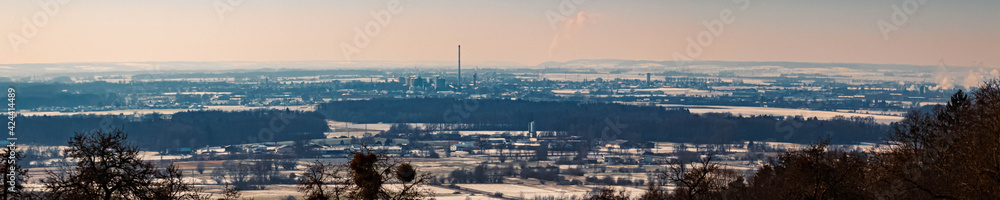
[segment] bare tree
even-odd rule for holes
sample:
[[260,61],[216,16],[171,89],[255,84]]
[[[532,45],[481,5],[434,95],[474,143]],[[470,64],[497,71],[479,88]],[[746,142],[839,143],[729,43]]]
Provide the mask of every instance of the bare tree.
[[721,196],[723,191],[727,188],[728,184],[743,176],[739,173],[730,169],[725,169],[713,161],[713,155],[708,155],[696,164],[692,164],[690,170],[682,160],[678,160],[671,162],[672,166],[666,171],[660,174],[658,178],[672,182],[677,186],[673,195],[677,199],[691,200],[694,199],[713,199]]
[[[421,186],[428,184],[432,177],[429,173],[420,173],[412,165],[397,158],[390,157],[384,152],[371,151],[367,147],[358,152],[354,152],[354,156],[347,165],[337,165],[325,164],[317,162],[309,165],[307,170],[300,180],[300,191],[307,193],[307,199],[353,199],[374,200],[378,199],[393,200],[399,200],[418,199],[430,196],[431,192]],[[387,187],[387,184],[398,184],[398,187]]]
[[647,184],[647,188],[646,192],[640,197],[644,200],[666,200],[670,198],[667,191],[662,188],[660,184],[654,183],[657,181],[651,181]]
[[171,164],[153,175],[156,180],[151,182],[151,187],[149,188],[151,191],[150,199],[172,200],[175,199],[201,199],[199,191],[189,184],[183,182],[183,174],[175,165]]
[[299,180],[300,184],[299,191],[306,193],[304,198],[307,200],[316,200],[339,199],[346,193],[346,187],[334,187],[336,186],[348,184],[347,180],[342,172],[344,169],[342,165],[325,164],[317,160],[309,165]]
[[211,179],[217,183],[215,184],[225,184],[228,179],[228,174],[220,167],[215,167],[210,174]]
[[79,133],[69,139],[68,148],[65,152],[65,158],[76,161],[75,167],[69,168],[64,167],[60,172],[54,171],[47,171],[48,177],[44,182],[46,190],[45,195],[47,199],[182,199],[193,197],[188,195],[192,188],[181,181],[182,175],[172,163],[164,169],[157,168],[153,163],[144,161],[138,156],[139,150],[136,146],[128,144],[127,135],[121,129],[103,130]]
[[204,163],[205,162],[199,162],[196,167],[196,171],[200,174],[203,174],[206,168],[206,167]]
[[617,189],[605,187],[603,188],[599,188],[592,192],[593,194],[589,197],[585,199],[589,200],[629,200],[630,196],[626,192],[625,188]]
[[234,187],[234,186],[227,183],[225,183],[223,189],[223,196],[220,200],[235,200],[239,199],[242,195],[239,188]]
[[246,163],[239,161],[225,161],[220,168],[216,168],[212,174],[212,178],[221,184],[223,182],[230,184],[234,187],[241,190],[255,190],[264,188],[264,181],[269,173],[263,168],[267,168],[259,163],[256,164]]

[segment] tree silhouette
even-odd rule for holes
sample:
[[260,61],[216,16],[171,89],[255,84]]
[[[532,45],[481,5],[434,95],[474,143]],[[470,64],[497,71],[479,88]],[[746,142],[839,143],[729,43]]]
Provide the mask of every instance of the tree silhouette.
[[[375,151],[365,147],[361,150],[356,152],[348,164],[342,165],[325,164],[318,161],[308,165],[306,171],[300,179],[299,191],[306,193],[306,199],[317,200],[333,199],[396,200],[421,199],[431,195],[429,190],[422,188],[422,186],[428,184],[432,177],[428,172],[420,173],[412,165],[397,158],[390,157],[383,151]],[[387,184],[399,184],[399,186],[388,187]]]
[[191,193],[192,187],[182,182],[182,173],[172,164],[164,168],[158,168],[153,163],[142,160],[137,147],[128,143],[126,134],[121,129],[101,130],[77,133],[70,140],[64,154],[68,160],[76,161],[75,167],[63,167],[57,171],[50,170],[46,172],[48,176],[43,182],[46,190],[45,195],[47,199],[177,199],[197,198]]
[[647,183],[647,187],[646,192],[640,197],[644,200],[666,200],[670,198],[667,191],[665,190],[659,185],[655,183],[657,181],[649,181],[651,182]]
[[[678,188],[671,196],[680,199],[916,199],[1000,199],[1000,158],[996,152],[1000,151],[1000,81],[992,80],[981,85],[971,96],[962,91],[956,92],[945,106],[938,106],[931,111],[910,111],[902,121],[893,124],[888,136],[887,147],[875,149],[868,152],[830,149],[830,140],[824,140],[805,149],[786,152],[757,169],[755,174],[748,179],[745,186],[740,178],[730,181],[724,190],[716,189],[729,180],[728,176],[706,176],[714,167],[703,165],[692,170],[672,168],[668,179],[677,183]],[[718,192],[726,192],[722,195],[713,194]]]
[[873,185],[873,178],[875,174],[871,173],[872,166],[866,154],[859,152],[845,152],[828,150],[830,140],[825,140],[813,145],[803,150],[784,153],[758,169],[752,178],[748,193],[756,197],[769,197],[773,199],[875,199],[874,193],[869,186]]
[[[1,188],[0,194],[2,194],[4,199],[29,199],[31,194],[25,193],[23,184],[31,177],[28,174],[28,169],[21,167],[20,163],[24,159],[23,151],[18,151],[13,146],[3,147],[3,153],[0,154],[9,159],[5,161],[0,161],[0,174],[3,174],[5,178],[3,181],[5,187]],[[13,176],[6,176],[9,174],[16,174]],[[12,180],[15,185],[10,185]],[[13,180],[8,179],[13,177]]]
[[674,161],[669,169],[659,174],[659,178],[670,181],[677,185],[676,189],[672,195],[673,199],[682,199],[686,200],[699,199],[713,199],[722,198],[730,183],[738,180],[742,183],[742,174],[734,170],[724,168],[714,161],[713,155],[709,155],[700,160],[698,164],[691,164],[690,170],[684,161],[680,160]]
[[591,196],[586,198],[586,200],[629,200],[630,196],[626,192],[625,188],[618,189],[610,188],[604,187],[606,188],[599,188],[592,192],[593,194]]
[[304,192],[304,196],[306,200],[318,200],[337,199],[345,193],[344,187],[332,187],[335,186],[345,184],[346,180],[342,177],[341,168],[332,164],[328,164],[316,161],[307,166],[307,168],[299,180],[300,182],[299,191]]
[[960,90],[953,95],[945,106],[939,106],[930,112],[910,111],[904,120],[894,125],[889,137],[898,144],[893,146],[889,152],[880,157],[882,177],[881,182],[888,183],[883,196],[898,198],[984,199],[1000,199],[1000,157],[995,153],[1000,151],[1000,81],[992,80],[984,83],[970,96]]

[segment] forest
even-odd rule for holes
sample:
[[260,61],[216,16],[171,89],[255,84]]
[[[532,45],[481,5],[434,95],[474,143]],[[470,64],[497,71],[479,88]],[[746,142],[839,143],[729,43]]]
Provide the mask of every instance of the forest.
[[22,116],[17,118],[17,132],[20,140],[43,145],[66,145],[66,139],[75,133],[110,128],[119,128],[130,131],[132,140],[147,150],[162,150],[182,148],[196,148],[208,145],[217,146],[248,143],[323,138],[323,132],[328,130],[324,117],[316,112],[307,112],[284,110],[219,111],[192,111],[182,112],[171,115],[152,114],[139,117],[128,115],[85,115],[63,116]]
[[456,130],[528,131],[531,122],[535,121],[535,130],[564,132],[570,135],[594,139],[619,139],[653,141],[709,143],[724,143],[749,140],[763,140],[805,143],[814,142],[821,138],[832,138],[832,143],[846,143],[882,141],[889,127],[875,122],[872,118],[850,117],[838,117],[828,120],[798,117],[754,116],[737,116],[725,113],[697,115],[683,109],[609,103],[589,103],[566,101],[561,102],[487,99],[416,98],[411,99],[378,98],[380,99],[327,102],[318,106],[317,111],[332,120],[360,123],[452,123],[458,125],[442,126]]
[[[1000,157],[995,155],[1000,145],[1000,93],[1000,81],[992,80],[983,84],[969,95],[960,90],[952,96],[946,105],[934,107],[930,112],[912,111],[906,114],[905,119],[892,125],[885,142],[894,144],[878,150],[845,152],[831,149],[827,141],[822,141],[802,150],[788,151],[770,160],[747,177],[732,169],[726,169],[707,157],[689,167],[671,167],[657,176],[666,180],[656,184],[650,183],[647,192],[640,197],[645,200],[690,199],[1000,199]],[[607,189],[589,199],[630,199],[613,189]],[[668,191],[661,187],[666,183],[676,184],[675,190]]]

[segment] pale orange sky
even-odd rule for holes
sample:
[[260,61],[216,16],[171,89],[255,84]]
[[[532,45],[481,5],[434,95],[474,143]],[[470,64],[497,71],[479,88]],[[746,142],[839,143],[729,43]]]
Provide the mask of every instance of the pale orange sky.
[[[908,20],[884,38],[878,26],[880,19],[892,23],[893,5],[902,6],[907,0],[850,0],[838,1],[750,0],[745,10],[740,9],[743,3],[728,1],[608,1],[590,0],[576,4],[574,0],[556,1],[514,0],[508,1],[402,0],[398,11],[365,46],[352,55],[350,61],[454,61],[456,45],[463,45],[463,63],[501,62],[534,65],[543,62],[583,59],[672,60],[674,53],[685,54],[689,38],[697,39],[698,33],[709,30],[702,22],[720,19],[720,12],[731,11],[733,18],[695,60],[882,63],[936,65],[941,59],[959,66],[980,63],[988,67],[997,67],[1000,62],[1000,13],[1000,0],[928,1],[906,16]],[[176,0],[168,1],[76,0],[60,4],[56,12],[48,12],[35,1],[0,1],[0,31],[7,39],[0,43],[0,63],[121,62],[165,61],[346,61],[342,44],[354,45],[355,27],[364,28],[367,23],[379,23],[370,13],[389,9],[390,0],[360,1],[299,0],[291,1],[242,0],[239,5],[229,4],[230,0]],[[49,18],[30,39],[22,30],[40,15]],[[555,30],[550,25],[550,13],[562,17]],[[232,6],[220,15],[216,6]]]

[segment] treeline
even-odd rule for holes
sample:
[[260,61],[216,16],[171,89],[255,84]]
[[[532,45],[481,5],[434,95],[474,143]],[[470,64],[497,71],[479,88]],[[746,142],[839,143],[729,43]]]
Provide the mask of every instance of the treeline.
[[459,125],[441,126],[453,130],[527,130],[533,120],[537,131],[557,131],[593,139],[622,139],[652,141],[712,143],[725,143],[744,140],[766,140],[807,143],[822,137],[831,137],[834,143],[848,143],[862,141],[879,141],[889,126],[876,123],[873,118],[839,117],[829,120],[820,120],[816,118],[760,116],[745,117],[728,114],[711,114],[695,115],[684,109],[671,109],[654,106],[627,105],[611,103],[551,102],[494,99],[470,100],[443,98],[428,98],[402,99],[383,98],[367,100],[340,101],[321,104],[317,111],[332,120],[362,123],[458,123]]
[[276,184],[294,184],[298,183],[294,173],[286,175],[281,173],[279,167],[288,170],[294,170],[298,163],[293,159],[288,159],[284,160],[264,160],[234,161],[230,160],[222,163],[221,167],[215,168],[210,175],[212,180],[219,184],[227,183],[240,190],[265,190],[267,185]]
[[70,108],[80,106],[91,106],[95,107],[114,106],[123,106],[123,97],[113,93],[97,92],[101,88],[108,88],[117,84],[105,83],[95,83],[81,84],[75,87],[84,92],[73,93],[63,92],[71,86],[64,84],[19,84],[17,91],[17,108],[23,110],[28,110],[43,107],[66,107]]
[[120,115],[85,115],[63,116],[22,116],[17,118],[16,132],[20,140],[43,145],[65,145],[66,139],[77,132],[91,131],[103,128],[122,128],[130,131],[134,142],[148,150],[174,150],[185,147],[196,148],[208,145],[215,146],[249,143],[324,138],[323,134],[328,128],[324,117],[318,113],[286,110],[253,110],[251,111],[194,111],[180,112],[172,115],[150,114],[139,117]]
[[482,162],[470,170],[464,168],[456,169],[449,173],[447,178],[440,182],[447,181],[453,188],[455,184],[472,183],[503,183],[505,177],[515,177],[523,179],[527,179],[531,178],[539,180],[543,184],[548,181],[554,182],[559,185],[581,185],[584,183],[579,180],[569,180],[559,174],[566,174],[570,175],[581,176],[585,174],[580,168],[572,168],[565,170],[561,170],[557,165],[537,166],[527,166],[526,163],[522,163],[516,168],[512,163],[505,166],[490,166],[487,162]]

